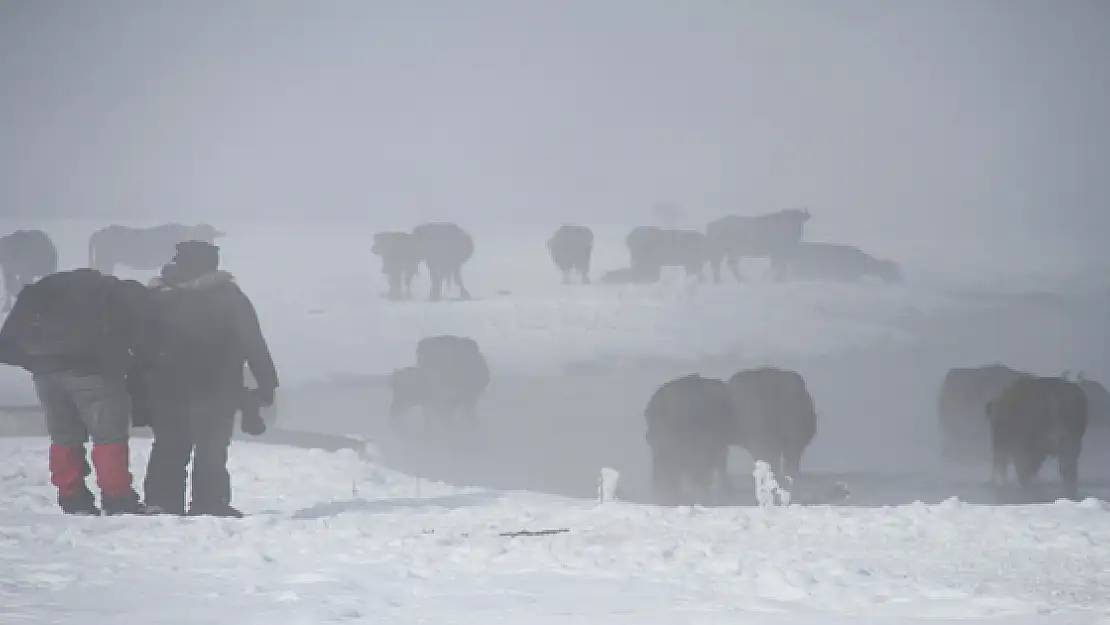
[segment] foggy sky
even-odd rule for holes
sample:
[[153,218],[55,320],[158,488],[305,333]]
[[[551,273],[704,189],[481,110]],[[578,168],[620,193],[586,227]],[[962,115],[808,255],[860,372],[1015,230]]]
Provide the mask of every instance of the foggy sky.
[[421,217],[540,225],[571,220],[643,220],[655,201],[675,201],[699,220],[725,212],[753,213],[803,204],[826,219],[848,219],[878,227],[916,223],[1069,223],[1110,233],[1110,3],[1103,0],[822,0],[800,1],[690,0],[246,1],[0,0],[0,216],[345,218],[409,226]]

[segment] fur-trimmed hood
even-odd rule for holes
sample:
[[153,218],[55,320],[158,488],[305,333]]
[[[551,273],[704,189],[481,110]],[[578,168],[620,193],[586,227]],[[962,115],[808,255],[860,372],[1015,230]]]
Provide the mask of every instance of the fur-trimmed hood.
[[222,270],[218,270],[203,275],[197,278],[172,285],[168,284],[159,276],[152,278],[148,285],[149,288],[160,290],[179,289],[188,289],[199,290],[221,285],[235,282],[234,276],[229,272]]

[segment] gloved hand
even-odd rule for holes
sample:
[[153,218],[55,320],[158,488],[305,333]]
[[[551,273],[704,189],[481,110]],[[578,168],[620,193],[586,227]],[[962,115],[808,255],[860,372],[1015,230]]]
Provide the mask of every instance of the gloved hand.
[[242,412],[240,424],[242,431],[246,434],[253,436],[259,436],[265,433],[267,428],[265,423],[261,416],[258,412],[248,410]]

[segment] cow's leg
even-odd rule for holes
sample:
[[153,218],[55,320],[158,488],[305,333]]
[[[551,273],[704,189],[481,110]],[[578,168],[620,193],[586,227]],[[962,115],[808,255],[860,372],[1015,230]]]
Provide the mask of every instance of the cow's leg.
[[433,301],[437,301],[441,299],[444,279],[444,273],[438,265],[433,267],[429,267],[429,272],[431,285],[430,289],[429,300]]
[[471,295],[465,286],[461,274],[461,266],[454,268],[453,272],[454,280],[460,291],[461,298],[467,300],[471,299]]
[[1065,497],[1074,500],[1079,499],[1078,490],[1078,468],[1081,445],[1079,441],[1065,445],[1060,451],[1058,458],[1059,473],[1064,487]]
[[1047,454],[1039,450],[1024,450],[1016,456],[1014,460],[1016,476],[1021,487],[1025,489],[1031,488],[1035,479],[1047,456]]
[[582,283],[588,285],[591,283],[590,274],[591,256],[588,252],[582,259],[579,265],[579,270],[581,277]]
[[391,300],[397,300],[401,298],[402,294],[402,278],[401,271],[397,269],[391,269],[387,274],[389,289],[388,298]]
[[566,285],[570,284],[570,280],[571,268],[561,269],[562,279],[562,284]]
[[740,273],[739,264],[740,256],[731,252],[726,255],[726,261],[731,272],[737,282],[743,282],[744,280]]
[[652,479],[653,497],[657,505],[671,505],[675,502],[680,489],[679,468],[675,460],[673,451],[652,449]]

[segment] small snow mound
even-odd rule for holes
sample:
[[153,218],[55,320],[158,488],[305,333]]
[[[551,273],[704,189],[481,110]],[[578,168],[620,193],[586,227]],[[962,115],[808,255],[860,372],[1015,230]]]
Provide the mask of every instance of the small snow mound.
[[1096,498],[1089,497],[1075,504],[1076,507],[1083,509],[1087,509],[1101,511],[1110,511],[1110,503]]
[[789,506],[791,499],[791,493],[780,486],[769,465],[762,461],[756,461],[753,471],[753,476],[755,480],[756,494],[756,499],[760,507],[765,508],[777,506]]

